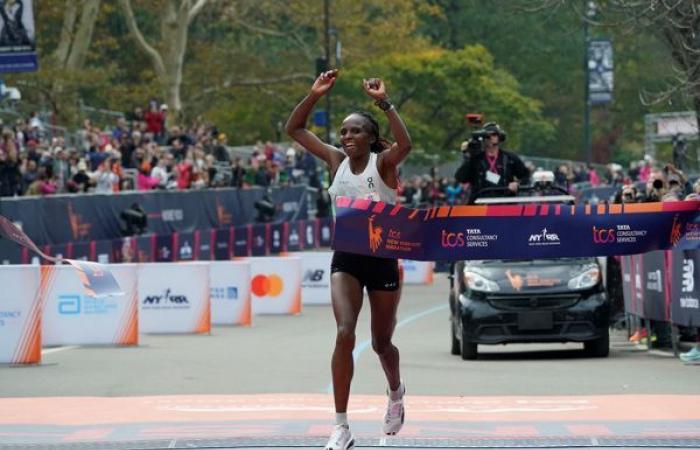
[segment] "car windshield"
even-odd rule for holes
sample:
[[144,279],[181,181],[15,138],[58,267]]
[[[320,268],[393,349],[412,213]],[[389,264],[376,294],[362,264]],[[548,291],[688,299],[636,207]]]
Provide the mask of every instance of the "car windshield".
[[473,265],[488,264],[519,263],[559,263],[565,264],[582,263],[589,263],[594,261],[594,258],[588,257],[572,257],[568,258],[554,258],[524,259],[503,259],[481,260],[473,260],[469,263]]

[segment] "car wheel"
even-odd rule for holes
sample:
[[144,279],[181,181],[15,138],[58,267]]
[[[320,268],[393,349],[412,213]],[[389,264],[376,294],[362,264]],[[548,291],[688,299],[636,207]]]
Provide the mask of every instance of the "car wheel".
[[455,326],[454,319],[451,318],[451,353],[453,355],[459,355],[461,350],[460,345],[460,343],[456,336],[456,331]]
[[604,335],[597,339],[589,341],[584,342],[584,351],[589,355],[593,357],[607,357],[609,354],[609,331],[605,329]]
[[477,359],[478,352],[477,349],[477,344],[472,342],[468,342],[463,332],[461,342],[461,358],[464,360],[473,360]]

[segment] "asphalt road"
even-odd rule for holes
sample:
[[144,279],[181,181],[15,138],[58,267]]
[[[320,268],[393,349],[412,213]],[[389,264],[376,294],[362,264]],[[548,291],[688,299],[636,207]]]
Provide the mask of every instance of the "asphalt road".
[[[80,347],[44,349],[42,365],[26,367],[0,366],[0,397],[100,396],[105,397],[220,394],[227,395],[270,393],[329,393],[330,360],[334,339],[334,322],[329,306],[305,307],[299,316],[255,316],[252,327],[214,327],[210,335],[141,335],[139,346],[130,348]],[[401,352],[402,374],[410,394],[426,396],[612,395],[617,394],[700,394],[700,367],[683,365],[669,353],[644,351],[628,344],[621,334],[613,336],[610,358],[601,359],[584,357],[580,344],[480,346],[480,359],[466,362],[449,353],[449,328],[447,302],[447,281],[444,274],[437,274],[434,285],[408,286],[404,289],[395,341]],[[385,388],[383,373],[369,343],[369,307],[365,304],[358,327],[355,376],[352,389],[354,394],[383,395]]]

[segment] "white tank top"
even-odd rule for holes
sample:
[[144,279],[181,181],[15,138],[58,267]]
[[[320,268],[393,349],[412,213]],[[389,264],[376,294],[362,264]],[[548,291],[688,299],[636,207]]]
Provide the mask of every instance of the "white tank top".
[[336,196],[344,196],[367,199],[388,203],[395,204],[397,199],[397,191],[386,185],[381,176],[377,168],[377,153],[371,152],[366,166],[363,172],[358,175],[352,173],[349,162],[350,158],[345,157],[339,166],[332,183],[328,190],[334,205]]

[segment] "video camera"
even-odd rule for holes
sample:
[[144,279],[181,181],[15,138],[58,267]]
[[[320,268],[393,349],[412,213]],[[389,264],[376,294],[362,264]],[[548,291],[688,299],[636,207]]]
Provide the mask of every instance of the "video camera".
[[[477,153],[483,150],[483,142],[493,134],[497,134],[499,137],[499,143],[505,142],[507,135],[496,122],[489,122],[479,129],[471,132],[471,138],[466,143],[466,148],[463,144],[462,152]],[[467,120],[470,125],[481,125],[482,117],[480,114],[467,114]]]

